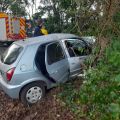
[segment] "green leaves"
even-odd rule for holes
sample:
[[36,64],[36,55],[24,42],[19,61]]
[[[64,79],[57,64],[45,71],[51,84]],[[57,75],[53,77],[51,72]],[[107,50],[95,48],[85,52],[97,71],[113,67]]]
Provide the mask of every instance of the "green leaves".
[[[82,85],[81,84],[80,90],[75,89],[73,84],[67,86],[68,89],[64,88],[66,94],[64,96],[64,101],[68,100],[66,101],[67,105],[71,108],[74,108],[74,113],[77,114],[77,115],[80,120],[80,116],[83,116],[87,118],[87,119],[96,120],[120,120],[120,44],[119,37],[117,38],[113,38],[111,43],[106,49],[104,52],[104,57],[101,58],[95,68],[91,68],[91,67],[87,70],[86,71],[86,75]],[[81,106],[86,106],[87,110],[84,111]],[[69,89],[72,88],[71,90]]]
[[119,120],[120,118],[120,105],[116,103],[111,103],[109,107],[110,115],[111,113],[111,118],[115,120]]
[[17,2],[16,2],[10,6],[10,10],[11,10],[13,15],[21,17],[22,15],[22,17],[26,15],[27,14],[25,10],[25,8],[26,7],[22,6],[23,5]]
[[120,74],[119,74],[115,77],[114,82],[116,82],[118,84],[116,85],[120,87]]

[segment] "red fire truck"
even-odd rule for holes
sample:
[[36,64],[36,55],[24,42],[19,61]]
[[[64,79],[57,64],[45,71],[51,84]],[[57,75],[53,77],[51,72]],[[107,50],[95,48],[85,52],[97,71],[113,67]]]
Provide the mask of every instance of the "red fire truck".
[[26,24],[25,19],[21,17],[15,17],[10,14],[5,14],[7,13],[0,12],[0,44],[6,44],[6,43],[8,44],[17,40],[24,39],[26,38],[26,32],[25,28]]

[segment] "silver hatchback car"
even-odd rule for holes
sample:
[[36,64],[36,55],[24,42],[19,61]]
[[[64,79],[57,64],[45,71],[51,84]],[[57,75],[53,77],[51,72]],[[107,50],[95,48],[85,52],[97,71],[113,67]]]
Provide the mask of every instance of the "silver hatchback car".
[[29,104],[33,104],[39,101],[45,94],[46,89],[49,89],[55,86],[60,83],[63,83],[76,76],[80,74],[81,70],[81,64],[91,52],[91,44],[85,41],[81,38],[75,35],[69,34],[64,34],[60,33],[62,34],[51,34],[44,36],[37,37],[31,38],[28,39],[15,42],[1,55],[0,62],[0,88],[7,94],[12,98],[16,99],[20,99],[23,103],[27,105]]

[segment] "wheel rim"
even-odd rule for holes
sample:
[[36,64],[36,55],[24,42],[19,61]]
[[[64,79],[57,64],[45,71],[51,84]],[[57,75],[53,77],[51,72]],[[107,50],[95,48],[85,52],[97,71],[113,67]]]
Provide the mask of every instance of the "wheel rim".
[[36,86],[31,88],[27,91],[26,98],[29,103],[35,103],[39,101],[42,97],[42,89],[40,87]]

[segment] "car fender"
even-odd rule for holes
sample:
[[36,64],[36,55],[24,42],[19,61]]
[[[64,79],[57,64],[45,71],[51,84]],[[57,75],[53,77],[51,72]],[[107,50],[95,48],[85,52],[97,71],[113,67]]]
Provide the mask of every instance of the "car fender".
[[35,78],[29,79],[21,83],[21,87],[22,85],[21,89],[22,88],[27,85],[33,82],[43,82],[45,85],[47,89],[49,89],[51,84],[47,79],[36,77],[38,78]]

